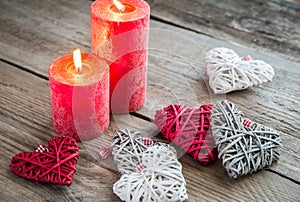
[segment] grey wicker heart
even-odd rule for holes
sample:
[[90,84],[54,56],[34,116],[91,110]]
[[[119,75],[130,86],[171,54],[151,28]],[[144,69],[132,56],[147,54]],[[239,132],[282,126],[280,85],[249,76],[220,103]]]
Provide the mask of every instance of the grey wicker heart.
[[274,70],[272,66],[260,60],[252,60],[251,57],[239,57],[233,50],[226,48],[214,48],[208,52],[205,58],[206,70],[207,74],[209,78],[209,83],[215,94],[220,94],[227,93],[232,91],[245,89],[249,87],[258,85],[266,82],[271,81],[274,75]]
[[236,108],[234,104],[231,102],[225,100],[216,103],[211,111],[211,118],[212,134],[216,142],[217,148],[219,153],[218,156],[222,161],[224,167],[230,177],[234,178],[251,173],[270,166],[273,162],[279,158],[280,153],[282,146],[280,135],[277,131],[247,119],[243,118],[242,112]]
[[186,191],[186,183],[184,178],[182,174],[182,167],[177,158],[174,152],[164,145],[154,145],[149,147],[142,153],[141,158],[141,162],[144,167],[140,172],[135,172],[128,174],[122,175],[121,179],[114,184],[113,190],[116,195],[122,200],[128,202],[134,202],[139,201],[148,202],[152,201],[156,202],[165,201],[163,202],[183,201],[188,198]]
[[152,139],[143,137],[142,134],[131,129],[126,129],[122,131],[116,131],[114,136],[112,140],[112,146],[111,144],[113,158],[117,166],[118,170],[121,174],[128,174],[136,171],[137,167],[141,164],[142,153],[150,146],[154,145],[163,145],[167,147],[176,154],[175,150],[172,146],[161,143],[154,143]]

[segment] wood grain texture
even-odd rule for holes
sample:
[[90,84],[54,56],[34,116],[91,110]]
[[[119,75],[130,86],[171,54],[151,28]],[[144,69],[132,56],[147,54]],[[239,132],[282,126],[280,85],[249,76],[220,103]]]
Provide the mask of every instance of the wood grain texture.
[[[266,200],[275,201],[292,201],[294,199],[298,200],[300,195],[297,192],[298,184],[288,188],[278,182],[274,175],[267,172],[260,172],[238,180],[232,180],[228,178],[223,179],[225,173],[220,162],[205,167],[201,166],[196,162],[183,157],[180,161],[183,165],[183,173],[187,181],[187,188],[190,199],[190,201],[238,201],[262,201]],[[285,195],[291,191],[291,196]],[[261,186],[266,182],[267,187]],[[279,187],[279,191],[272,192]],[[290,184],[285,178],[286,183]],[[214,170],[213,174],[210,170]]]
[[[270,168],[299,182],[300,181],[299,168],[299,164],[300,160],[299,155],[300,151],[299,147],[300,143],[299,134],[299,114],[300,104],[298,98],[300,92],[292,88],[284,87],[291,85],[291,81],[285,80],[283,75],[287,75],[291,73],[281,70],[277,72],[277,76],[272,83],[267,84],[249,89],[244,91],[227,94],[225,98],[234,102],[240,110],[244,112],[245,116],[251,119],[280,131],[284,147],[280,160],[277,165]],[[149,63],[148,80],[148,90],[147,105],[138,112],[149,117],[154,118],[155,110],[173,103],[178,103],[185,104],[189,106],[197,106],[201,104],[212,102],[212,98],[209,96],[209,92],[206,88],[205,82],[201,79],[196,80],[186,76],[180,75],[178,71],[174,70],[174,66],[187,70],[183,67],[189,68],[184,63],[176,62],[172,57],[166,57],[157,59],[150,57]],[[295,87],[300,85],[299,80],[293,80]],[[198,73],[194,70],[194,76]],[[219,99],[224,97],[218,97],[214,99]],[[158,94],[161,96],[152,96]],[[281,81],[278,77],[282,77]],[[154,69],[154,66],[159,67]],[[190,68],[189,74],[192,71]]]
[[[152,23],[152,27],[168,30],[160,33],[151,32],[150,43],[156,48],[150,51],[150,55],[148,73],[148,89],[149,95],[147,105],[138,112],[153,119],[156,108],[161,108],[173,103],[182,103],[191,106],[196,106],[200,104],[211,102],[225,98],[230,100],[236,103],[237,107],[244,112],[245,116],[258,122],[274,128],[282,133],[284,149],[280,160],[277,165],[270,168],[299,182],[300,181],[299,168],[299,132],[300,128],[299,120],[300,118],[300,103],[299,99],[300,93],[299,87],[300,67],[298,63],[288,61],[269,54],[263,53],[247,48],[212,39],[208,37],[158,23]],[[234,49],[241,55],[249,54],[255,59],[259,59],[264,60],[274,67],[276,74],[272,82],[260,86],[247,89],[247,90],[229,93],[225,96],[215,96],[207,87],[207,79],[203,74],[205,70],[203,61],[206,53],[210,48],[222,46]],[[178,40],[181,43],[173,43]],[[162,96],[151,96],[160,94]]]
[[299,62],[300,42],[300,23],[299,19],[300,5],[299,3],[276,0],[263,0],[241,1],[227,0],[221,2],[217,0],[192,0],[187,2],[184,0],[172,1],[174,0],[147,0],[151,7],[151,14],[153,18],[173,25],[182,27],[190,30],[217,38],[222,40],[236,42],[256,49],[265,50],[274,53],[278,53],[282,56],[293,60]]
[[[16,1],[2,0],[0,10],[0,20],[1,30],[0,34],[1,58],[5,59],[31,69],[36,73],[47,72],[49,66],[52,60],[60,56],[70,52],[76,48],[80,47],[83,52],[90,52],[89,7],[91,2],[83,0],[79,1],[44,1],[32,0],[34,1],[18,0]],[[33,51],[36,54],[32,55]]]
[[[2,168],[0,172],[0,188],[3,194],[0,195],[1,201],[28,201],[32,200],[59,201],[118,201],[117,197],[112,193],[112,188],[113,184],[119,177],[117,173],[109,162],[103,162],[93,155],[98,149],[101,144],[107,145],[114,131],[120,128],[129,127],[134,127],[144,133],[149,135],[154,132],[151,127],[144,128],[149,123],[128,115],[114,116],[109,129],[101,138],[94,141],[83,142],[79,144],[80,150],[80,158],[77,165],[77,171],[74,176],[74,180],[71,186],[58,186],[43,184],[39,184],[19,178],[10,172],[8,168],[10,157],[21,151],[29,151],[34,150],[35,146],[45,142],[55,134],[51,127],[51,115],[49,99],[48,82],[31,74],[1,62],[0,63],[0,74],[3,79],[0,85],[0,104],[1,109],[0,118],[1,122],[0,151],[2,155],[1,162]],[[219,161],[208,166],[202,166],[185,155],[179,159],[183,165],[183,173],[187,183],[189,197],[189,201],[198,201],[199,199],[207,201],[220,200],[240,201],[262,199],[274,200],[295,201],[300,197],[298,190],[300,186],[280,176],[270,172],[264,171],[236,180],[230,180],[226,175],[222,166]],[[39,125],[33,121],[38,120]],[[132,121],[127,121],[129,117]]]
[[[152,21],[151,25],[152,29],[150,33],[150,50],[148,74],[148,90],[147,105],[137,113],[152,119],[156,110],[172,103],[179,103],[194,106],[226,98],[236,103],[239,108],[251,119],[281,131],[285,148],[280,162],[275,166],[271,168],[275,171],[299,182],[300,182],[299,167],[299,135],[300,103],[298,99],[300,95],[299,86],[299,64],[264,53],[218,40],[158,22]],[[65,54],[71,51],[77,44],[86,44],[83,49],[89,49],[89,1],[78,1],[69,4],[62,0],[60,9],[55,9],[55,3],[46,3],[36,0],[32,1],[24,6],[22,0],[13,1],[2,1],[5,8],[0,14],[2,19],[9,19],[10,24],[4,24],[5,29],[1,32],[0,43],[5,45],[6,49],[0,48],[1,58],[16,63],[24,68],[46,77],[49,63],[63,51],[54,51],[64,47]],[[277,74],[272,83],[238,92],[231,93],[226,96],[216,96],[211,93],[205,83],[203,58],[208,50],[220,46],[232,48],[242,55],[249,54],[256,59],[261,59],[273,65]],[[44,49],[39,44],[49,44],[48,49]],[[76,34],[76,27],[80,27],[80,34]],[[80,17],[73,14],[80,12]],[[60,22],[58,26],[52,22]],[[154,127],[147,123],[146,127]],[[14,31],[17,26],[19,31]],[[17,19],[15,16],[23,16]],[[70,8],[75,9],[72,13]]]
[[[52,201],[63,200],[94,201],[118,201],[117,197],[112,193],[112,185],[118,178],[112,163],[99,161],[97,154],[98,148],[103,145],[108,145],[114,130],[131,126],[150,136],[156,135],[158,132],[154,124],[130,115],[112,116],[109,130],[101,138],[80,145],[81,154],[73,184],[69,187],[63,187],[47,185],[38,185],[14,176],[8,169],[10,157],[19,152],[33,150],[35,146],[47,142],[55,133],[51,126],[49,87],[46,80],[48,67],[52,60],[59,56],[70,52],[79,46],[85,51],[90,51],[89,8],[91,1],[84,0],[76,1],[48,1],[2,0],[0,4],[0,59],[17,65],[19,69],[0,61],[0,123],[1,136],[0,151],[3,156],[0,160],[4,168],[0,172],[1,201],[12,199],[37,200],[42,199]],[[146,105],[134,115],[152,119],[156,110],[172,103],[179,103],[194,106],[222,99],[225,97],[210,94],[205,82],[203,58],[208,50],[214,47],[222,46],[232,48],[242,55],[249,54],[254,58],[262,59],[274,66],[276,75],[272,83],[238,92],[227,94],[226,98],[236,103],[239,108],[250,118],[261,123],[279,130],[282,134],[284,148],[280,161],[270,168],[271,172],[263,171],[236,181],[229,180],[220,162],[204,167],[195,162],[188,156],[184,156],[180,160],[183,164],[183,170],[187,183],[190,201],[205,200],[223,200],[242,201],[249,200],[296,201],[300,199],[299,189],[300,175],[300,157],[299,122],[300,118],[299,63],[292,62],[272,54],[259,51],[243,46],[222,41],[153,20],[150,27],[157,28],[150,31],[150,48],[148,75],[148,95]]]
[[[1,190],[1,201],[18,201],[22,200],[31,201],[52,201],[87,200],[98,200],[100,192],[102,200],[117,200],[117,197],[113,194],[111,189],[112,183],[118,179],[118,175],[100,167],[94,163],[80,157],[77,166],[77,171],[74,176],[74,180],[72,186],[58,186],[43,184],[39,184],[19,178],[9,171],[9,166],[10,158],[14,155],[22,151],[33,151],[38,145],[42,143],[46,144],[50,138],[56,135],[52,128],[50,103],[49,92],[49,86],[47,81],[3,63],[1,63],[0,73],[1,77],[0,92],[0,115],[1,133],[0,138],[1,144],[0,148],[1,152],[1,180],[0,184]],[[84,153],[83,145],[81,143],[79,151]]]
[[[123,129],[129,127],[146,133],[144,129],[138,127],[146,121],[141,120],[129,115],[118,115],[112,117],[110,128],[105,134],[95,140],[79,143],[80,151],[80,157],[77,166],[77,171],[74,176],[74,180],[71,186],[59,186],[40,184],[22,179],[10,172],[9,167],[10,158],[17,153],[24,151],[34,151],[37,146],[41,144],[46,144],[48,140],[56,134],[52,127],[49,89],[49,85],[48,81],[4,63],[0,61],[0,73],[1,77],[0,88],[0,152],[2,156],[0,159],[1,169],[0,174],[1,178],[0,187],[2,193],[0,196],[0,201],[18,201],[22,200],[29,201],[31,200],[36,201],[65,201],[73,200],[80,201],[119,201],[112,191],[113,183],[120,178],[112,162],[101,162],[98,156],[98,151],[101,146],[109,146],[112,137],[115,130]],[[9,182],[9,186],[5,185]],[[151,131],[147,130],[148,134]]]

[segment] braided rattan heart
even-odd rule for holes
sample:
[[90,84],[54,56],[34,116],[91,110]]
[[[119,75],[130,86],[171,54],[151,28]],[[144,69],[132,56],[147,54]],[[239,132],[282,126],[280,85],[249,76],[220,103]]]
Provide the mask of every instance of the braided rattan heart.
[[251,60],[251,57],[246,57],[240,58],[233,50],[225,48],[214,48],[208,52],[205,58],[205,62],[207,70],[207,74],[209,78],[209,83],[215,94],[221,94],[237,90],[245,89],[249,87],[258,85],[266,82],[271,81],[275,73],[272,66],[260,60]]
[[73,179],[73,175],[76,171],[76,164],[79,157],[78,147],[76,142],[73,138],[69,137],[62,136],[52,138],[48,143],[48,147],[45,148],[44,146],[38,148],[36,152],[23,152],[16,155],[12,157],[10,167],[11,171],[15,174],[26,179],[30,179],[39,182],[51,183],[55,184],[66,185],[70,185]]
[[267,127],[244,118],[242,112],[237,109],[234,104],[228,101],[222,101],[217,103],[216,103],[211,111],[211,117],[212,133],[215,139],[219,154],[218,158],[222,159],[223,165],[230,177],[234,178],[254,172],[269,166],[271,165],[273,161],[277,160],[279,157],[282,145],[279,133],[273,129]]
[[112,154],[115,162],[117,166],[118,170],[121,174],[126,174],[136,172],[136,167],[141,164],[141,158],[142,154],[149,146],[156,145],[163,145],[168,148],[176,154],[175,150],[172,146],[157,142],[158,143],[154,143],[152,139],[143,137],[142,134],[131,129],[126,129],[122,131],[116,131],[112,141]]
[[119,196],[121,200],[128,202],[145,201],[162,202],[160,201],[166,202],[183,201],[188,198],[186,191],[186,183],[181,171],[182,167],[178,161],[174,152],[167,147],[162,145],[156,145],[148,147],[142,154],[141,157],[142,166],[143,164],[145,168],[140,171],[142,172],[135,172],[128,174],[122,175],[121,179],[115,183],[113,189],[115,194]]
[[214,146],[214,141],[211,135],[208,134],[210,126],[210,111],[213,105],[203,105],[200,107],[194,108],[190,108],[183,105],[171,105],[160,110],[157,110],[154,121],[163,136],[167,139],[171,141],[182,149],[187,153],[193,156],[193,158],[203,164],[206,164],[210,162],[215,160],[216,156],[216,150]]
[[146,150],[148,146],[144,144],[143,143],[143,138],[141,134],[141,133],[135,131],[130,129],[126,129],[123,131],[116,131],[112,141],[112,154],[114,158],[114,160],[120,173],[123,174],[134,172],[135,172],[135,168],[141,161],[141,154]]

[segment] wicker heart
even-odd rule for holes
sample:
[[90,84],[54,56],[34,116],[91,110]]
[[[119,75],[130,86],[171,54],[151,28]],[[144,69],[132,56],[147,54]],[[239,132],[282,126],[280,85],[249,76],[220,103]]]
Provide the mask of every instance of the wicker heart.
[[123,131],[116,131],[112,141],[112,146],[111,144],[113,158],[117,166],[118,170],[121,174],[128,174],[136,171],[137,167],[141,164],[142,153],[150,146],[154,145],[163,145],[167,147],[171,150],[176,154],[175,149],[171,146],[167,145],[163,143],[154,143],[152,139],[143,137],[142,134],[131,129],[126,129]]
[[157,110],[154,120],[155,123],[164,137],[165,138],[171,141],[182,149],[187,153],[193,156],[193,158],[203,164],[206,164],[215,160],[216,158],[216,152],[214,140],[210,134],[208,134],[210,126],[210,111],[213,105],[202,105],[201,107],[193,108],[189,108],[183,105],[171,105],[160,110]]
[[278,159],[282,148],[281,139],[279,133],[273,129],[267,127],[247,119],[243,118],[242,112],[237,109],[233,103],[226,101],[217,102],[211,111],[211,117],[212,133],[215,139],[219,154],[218,158],[222,159],[223,165],[227,171],[228,175],[233,178],[236,178],[243,175],[246,175],[264,168],[270,166],[272,162]]
[[250,56],[240,58],[233,50],[225,48],[214,48],[208,52],[205,58],[205,62],[210,85],[214,92],[214,93],[219,94],[227,93],[232,91],[245,89],[249,87],[258,85],[266,82],[271,81],[275,73],[272,66],[260,60],[252,60]]
[[185,180],[181,171],[182,167],[178,161],[174,152],[167,147],[160,145],[149,146],[146,151],[144,151],[141,157],[142,163],[144,165],[144,169],[138,173],[138,172],[122,175],[121,179],[115,183],[113,189],[115,194],[122,200],[127,202],[132,201],[152,201],[156,202],[165,201],[163,202],[183,201],[188,198],[186,191],[186,184]]
[[56,137],[51,139],[48,143],[48,147],[45,147],[42,145],[38,148],[36,152],[23,152],[16,155],[12,157],[10,167],[11,171],[15,174],[26,179],[30,179],[39,182],[56,184],[65,185],[70,185],[73,179],[73,175],[76,171],[76,164],[79,157],[78,146],[75,140],[72,138],[64,136]]
[[123,174],[134,172],[135,172],[135,168],[141,161],[141,154],[146,150],[148,146],[147,144],[143,144],[143,138],[141,134],[141,133],[135,131],[130,129],[126,129],[123,131],[116,131],[112,141],[112,154],[115,162],[120,173]]

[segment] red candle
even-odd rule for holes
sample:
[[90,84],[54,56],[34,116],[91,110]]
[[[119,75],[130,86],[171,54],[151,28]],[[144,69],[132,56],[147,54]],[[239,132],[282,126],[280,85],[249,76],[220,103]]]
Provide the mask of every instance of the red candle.
[[49,68],[49,75],[51,99],[52,111],[53,127],[58,134],[65,136],[71,136],[77,140],[89,140],[97,137],[107,130],[109,123],[109,74],[108,65],[96,55],[80,54],[79,48],[77,51],[74,51],[74,63],[72,54],[62,56],[53,61]]
[[96,0],[91,6],[91,23],[92,45],[92,49],[94,53],[107,60],[110,65],[110,95],[111,113],[126,113],[135,111],[141,108],[145,104],[146,90],[146,70],[148,58],[148,40],[149,34],[150,6],[143,0],[126,0],[119,2],[116,0]]

